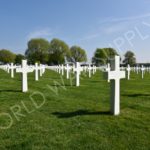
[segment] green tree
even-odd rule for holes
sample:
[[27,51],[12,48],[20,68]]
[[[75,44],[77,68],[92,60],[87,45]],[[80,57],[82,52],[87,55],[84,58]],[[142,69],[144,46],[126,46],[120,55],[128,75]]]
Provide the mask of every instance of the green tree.
[[70,58],[70,53],[69,46],[63,41],[58,39],[54,39],[50,42],[49,57],[49,63],[52,64],[61,64],[65,62],[65,60],[69,60]]
[[86,52],[85,50],[78,46],[73,46],[70,48],[71,54],[71,61],[76,62],[86,62],[87,61],[87,57]]
[[16,55],[9,50],[3,49],[1,50],[0,51],[0,62],[5,64],[8,63],[15,62]]
[[38,62],[43,63],[47,63],[48,59],[48,58],[49,42],[47,40],[41,38],[37,39],[31,39],[28,43],[28,47],[25,53],[26,56],[30,64],[31,62],[32,64],[38,61]]
[[17,54],[15,60],[16,65],[17,64],[21,64],[22,60],[25,59],[25,56],[21,54]]
[[102,65],[106,64],[111,60],[109,59],[114,58],[115,55],[118,55],[117,51],[115,49],[111,48],[97,48],[94,54],[94,57],[92,58],[92,62],[96,64],[97,65]]
[[130,51],[127,51],[124,56],[125,57],[123,61],[123,63],[127,65],[128,63],[131,67],[132,66],[136,64],[136,58],[134,52]]

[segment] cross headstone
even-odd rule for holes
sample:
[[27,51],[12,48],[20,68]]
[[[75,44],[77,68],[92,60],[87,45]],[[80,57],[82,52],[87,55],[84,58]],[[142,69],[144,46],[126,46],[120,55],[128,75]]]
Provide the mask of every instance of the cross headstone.
[[61,72],[63,77],[64,73],[64,65],[62,63],[61,67],[61,71],[63,72]]
[[145,67],[142,65],[141,69],[142,73],[142,80],[144,77]]
[[58,68],[58,72],[60,75],[61,71],[61,66],[59,64]]
[[136,66],[136,71],[138,75],[139,72],[139,68],[140,67]]
[[45,65],[40,64],[40,76],[41,78],[44,73],[45,71]]
[[91,78],[91,72],[92,68],[90,63],[88,67],[89,74],[89,78]]
[[70,64],[66,64],[65,70],[66,68],[66,73],[67,79],[69,79],[70,73],[70,69],[71,69],[69,65]]
[[76,62],[76,68],[75,66],[74,70],[76,73],[76,86],[80,86],[80,73],[82,70],[82,69],[79,62]]
[[7,64],[7,72],[10,73],[10,66],[11,65]]
[[21,68],[17,68],[16,71],[16,72],[21,73],[22,73],[22,92],[27,92],[28,90],[28,81],[27,83],[28,79],[27,81],[27,75],[29,72],[33,72],[33,68],[29,68],[27,64],[27,60],[22,60],[22,64]]
[[35,74],[35,81],[38,81],[39,79],[39,70],[41,69],[39,65],[38,67],[38,63],[35,63],[35,68],[34,66]]
[[106,72],[108,79],[112,80],[111,81],[111,113],[114,115],[119,115],[120,113],[120,79],[125,78],[125,71],[120,71],[120,58],[119,56],[115,56],[115,60],[112,60],[111,63],[111,71],[107,73]]
[[93,76],[96,72],[95,71],[95,65],[92,66],[92,70]]
[[[108,63],[106,68],[106,72],[110,72],[110,63]],[[110,82],[110,79],[108,77],[108,82]]]
[[60,73],[59,72],[59,66],[57,64],[56,68],[56,72]]
[[11,71],[11,78],[14,78],[14,71],[16,67],[17,66],[12,65],[14,64],[12,62],[11,65],[9,67]]
[[127,68],[126,68],[128,76],[127,77],[128,80],[130,80],[130,74],[131,68],[129,64],[128,64]]

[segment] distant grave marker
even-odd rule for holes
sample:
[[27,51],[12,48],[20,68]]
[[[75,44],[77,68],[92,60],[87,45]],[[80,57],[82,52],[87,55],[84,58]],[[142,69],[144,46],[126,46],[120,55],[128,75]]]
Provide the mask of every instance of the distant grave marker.
[[142,80],[144,78],[145,68],[142,64],[141,70],[142,74]]
[[66,72],[66,78],[69,79],[71,67],[70,68],[69,64],[66,64],[66,68],[65,66]]
[[74,70],[76,73],[76,86],[80,86],[80,73],[82,70],[82,69],[79,62],[76,62],[76,68],[75,66]]
[[38,63],[35,63],[35,68],[34,66],[35,74],[35,81],[38,81],[39,79],[39,74],[40,66],[38,66]]
[[131,68],[129,64],[128,64],[126,69],[127,71],[127,76],[128,74],[127,79],[130,80],[130,74]]
[[11,78],[14,78],[14,71],[16,67],[17,66],[12,65],[14,64],[12,62],[10,66],[9,67],[9,68],[11,71]]

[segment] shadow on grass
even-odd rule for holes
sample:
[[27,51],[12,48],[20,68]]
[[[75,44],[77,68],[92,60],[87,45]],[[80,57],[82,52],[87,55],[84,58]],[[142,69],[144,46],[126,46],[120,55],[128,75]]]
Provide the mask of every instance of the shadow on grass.
[[86,110],[76,110],[78,111],[68,112],[57,112],[51,113],[54,115],[58,117],[59,118],[69,118],[78,116],[91,115],[108,115],[112,114],[108,111],[101,111],[93,112]]
[[121,96],[132,97],[149,97],[150,95],[150,94],[124,94]]
[[15,93],[19,92],[19,93],[23,91],[20,90],[0,90],[0,93],[5,92],[15,92],[13,93],[17,92]]
[[51,86],[54,87],[52,86],[57,87],[74,87],[76,85],[67,84],[63,85],[59,85],[55,84],[57,85],[53,84],[49,86]]

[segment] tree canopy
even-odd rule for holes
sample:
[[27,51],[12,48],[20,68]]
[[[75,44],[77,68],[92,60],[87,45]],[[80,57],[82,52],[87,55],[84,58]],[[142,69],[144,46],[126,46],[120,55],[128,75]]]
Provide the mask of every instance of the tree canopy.
[[21,54],[17,54],[15,60],[16,65],[17,64],[21,64],[22,60],[25,59],[25,56]]
[[49,55],[49,64],[61,64],[65,62],[65,60],[69,60],[70,58],[70,53],[69,46],[63,41],[58,39],[54,39],[50,42]]
[[130,51],[127,51],[124,56],[125,57],[123,61],[123,62],[126,66],[128,63],[131,67],[132,66],[136,64],[136,58],[134,52]]
[[73,46],[70,48],[71,54],[71,61],[74,62],[86,62],[87,61],[87,57],[86,52],[85,50],[78,46]]
[[28,43],[28,47],[25,53],[26,56],[29,62],[32,63],[39,62],[44,64],[47,63],[48,59],[48,58],[49,42],[47,40],[40,38],[38,39],[31,39]]
[[110,60],[112,58],[116,55],[118,55],[117,51],[115,49],[111,48],[97,48],[94,54],[94,57],[92,58],[92,62],[96,64],[97,65],[102,65],[107,64]]
[[4,63],[4,64],[8,63],[15,62],[16,55],[9,50],[3,49],[1,50],[0,51],[0,62]]

